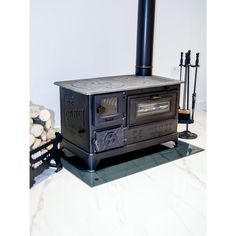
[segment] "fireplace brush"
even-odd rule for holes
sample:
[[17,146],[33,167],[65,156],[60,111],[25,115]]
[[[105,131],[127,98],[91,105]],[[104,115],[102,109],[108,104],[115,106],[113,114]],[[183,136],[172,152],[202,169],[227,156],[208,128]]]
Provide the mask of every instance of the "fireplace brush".
[[[182,124],[186,124],[186,130],[182,132],[179,133],[179,138],[188,139],[193,139],[197,138],[197,134],[193,133],[188,130],[188,125],[194,123],[195,104],[196,102],[196,90],[197,76],[197,72],[199,65],[199,53],[196,53],[196,56],[195,65],[191,65],[191,51],[189,50],[185,55],[185,62],[183,66],[183,54],[181,51],[180,66],[180,80],[182,80],[182,67],[185,67],[184,84],[183,100],[183,104],[182,108],[179,108],[179,113],[178,122]],[[195,68],[194,85],[192,97],[192,111],[190,111],[189,104],[189,100],[190,96],[189,92],[190,88],[190,67]]]

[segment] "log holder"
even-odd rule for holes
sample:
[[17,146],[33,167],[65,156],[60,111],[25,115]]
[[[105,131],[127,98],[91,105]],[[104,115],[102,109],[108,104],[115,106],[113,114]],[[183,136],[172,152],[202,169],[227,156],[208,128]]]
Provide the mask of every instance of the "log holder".
[[[60,160],[60,158],[62,151],[59,147],[58,149],[58,145],[62,140],[62,136],[60,133],[56,132],[56,134],[55,132],[56,138],[55,138],[49,142],[35,149],[30,151],[30,188],[34,185],[35,181],[35,177],[36,177],[42,173],[43,171],[52,167],[56,168],[55,172],[59,172],[62,168],[62,164]],[[32,158],[33,155],[51,145],[52,143],[53,147],[53,148],[49,150],[35,159]],[[40,161],[42,161],[42,164],[35,168],[34,164]],[[54,161],[54,163],[51,162]]]

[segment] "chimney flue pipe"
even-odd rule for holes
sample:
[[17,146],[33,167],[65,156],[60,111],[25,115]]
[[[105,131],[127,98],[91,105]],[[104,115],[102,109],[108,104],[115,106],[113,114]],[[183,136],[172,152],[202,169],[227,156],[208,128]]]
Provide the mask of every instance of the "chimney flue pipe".
[[151,76],[152,74],[152,69],[153,47],[154,28],[155,12],[155,0],[139,0],[138,7],[138,12],[137,33],[137,39],[136,60],[136,75],[139,76]]

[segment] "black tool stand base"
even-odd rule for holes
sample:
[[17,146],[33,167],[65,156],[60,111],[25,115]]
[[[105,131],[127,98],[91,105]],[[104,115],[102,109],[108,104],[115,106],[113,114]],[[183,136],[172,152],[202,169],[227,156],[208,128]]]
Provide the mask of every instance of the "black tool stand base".
[[197,134],[193,133],[190,131],[189,131],[188,127],[189,129],[189,124],[192,124],[193,122],[193,120],[188,120],[190,121],[186,121],[186,130],[178,133],[178,137],[182,139],[195,139],[199,136]]
[[199,136],[197,134],[193,133],[188,130],[184,131],[179,133],[179,138],[184,139],[195,139]]

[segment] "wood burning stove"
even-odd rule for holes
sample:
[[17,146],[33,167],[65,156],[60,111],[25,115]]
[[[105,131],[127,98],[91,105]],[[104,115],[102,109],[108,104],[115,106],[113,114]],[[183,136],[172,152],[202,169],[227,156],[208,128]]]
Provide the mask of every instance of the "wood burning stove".
[[153,37],[155,6],[155,0],[139,0],[137,44],[136,75],[117,76],[91,79],[67,81],[55,82],[60,88],[61,120],[61,131],[63,138],[62,146],[85,160],[90,171],[94,171],[101,159],[112,157],[166,142],[171,141],[177,142],[178,137],[177,132],[178,110],[180,87],[180,81],[170,79],[152,75],[152,59]]

